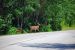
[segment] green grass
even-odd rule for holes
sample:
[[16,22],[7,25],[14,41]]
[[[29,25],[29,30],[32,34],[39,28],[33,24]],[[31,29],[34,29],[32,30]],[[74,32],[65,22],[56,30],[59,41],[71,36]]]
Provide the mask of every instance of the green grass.
[[70,27],[68,26],[62,26],[62,30],[75,30],[75,25],[74,25]]

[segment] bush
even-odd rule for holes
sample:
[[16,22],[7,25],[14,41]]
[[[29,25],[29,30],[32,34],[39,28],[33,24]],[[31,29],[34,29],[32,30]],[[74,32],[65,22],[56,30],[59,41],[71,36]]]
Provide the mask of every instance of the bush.
[[40,27],[40,31],[44,32],[48,32],[51,31],[50,25],[43,25]]
[[13,27],[10,27],[8,33],[8,34],[12,35],[17,33],[16,32],[17,28]]
[[4,20],[0,18],[0,35],[4,35],[7,34],[8,30],[8,28],[7,24],[5,24]]
[[4,35],[7,34],[8,30],[8,26],[5,24],[1,26],[0,29],[0,35]]

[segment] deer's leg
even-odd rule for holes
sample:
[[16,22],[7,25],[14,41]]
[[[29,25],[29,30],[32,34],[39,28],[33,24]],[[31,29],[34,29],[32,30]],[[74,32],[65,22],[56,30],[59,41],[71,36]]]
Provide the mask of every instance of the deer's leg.
[[34,30],[35,32],[37,31],[35,30]]

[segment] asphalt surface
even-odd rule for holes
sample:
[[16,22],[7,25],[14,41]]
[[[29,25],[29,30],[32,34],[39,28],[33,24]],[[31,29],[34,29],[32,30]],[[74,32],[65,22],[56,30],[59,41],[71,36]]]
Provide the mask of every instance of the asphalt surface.
[[75,50],[75,30],[68,30],[66,31],[62,31],[48,32],[43,32],[35,33],[27,34],[13,35],[0,36],[0,50]]

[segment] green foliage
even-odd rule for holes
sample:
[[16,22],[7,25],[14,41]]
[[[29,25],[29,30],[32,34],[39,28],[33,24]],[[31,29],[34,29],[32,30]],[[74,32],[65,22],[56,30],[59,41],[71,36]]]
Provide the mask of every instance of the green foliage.
[[32,25],[38,25],[39,22],[40,26],[40,31],[44,31],[42,32],[47,31],[53,31],[62,30],[66,28],[71,27],[73,26],[74,28],[75,22],[75,0],[0,0],[0,12],[1,10],[0,15],[0,33],[3,34],[16,34],[16,29],[20,28],[21,29],[25,32],[30,32],[30,28],[28,28]]
[[1,15],[0,18],[0,26],[1,28],[4,20],[2,18],[1,20]]
[[0,15],[0,17],[0,35],[4,35],[7,34],[8,28],[7,23],[6,25],[3,19],[2,20]]
[[50,27],[50,25],[41,25],[40,27],[40,31],[45,32],[47,32],[52,31]]
[[15,12],[17,16],[22,15],[23,12],[19,9],[15,9]]
[[25,12],[30,14],[31,13],[35,11],[35,9],[29,5],[25,7]]
[[8,33],[8,34],[13,35],[17,33],[16,30],[18,29],[14,27],[10,27]]

